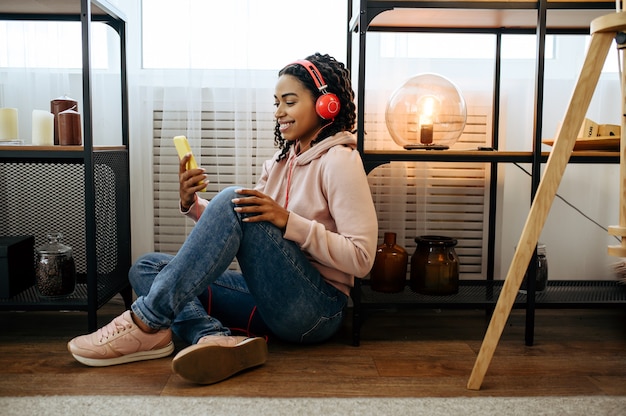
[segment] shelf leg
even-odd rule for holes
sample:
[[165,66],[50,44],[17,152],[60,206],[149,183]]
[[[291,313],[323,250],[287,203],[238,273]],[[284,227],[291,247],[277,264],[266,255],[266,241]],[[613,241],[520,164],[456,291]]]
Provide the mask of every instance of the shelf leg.
[[520,287],[525,272],[536,246],[575,143],[578,130],[585,116],[596,86],[615,33],[592,33],[590,46],[561,128],[558,134],[534,199],[497,303],[467,386],[470,390],[479,390]]
[[613,226],[609,227],[609,234],[620,237],[621,239],[621,245],[608,246],[608,254],[617,257],[626,257],[626,73],[623,67],[626,54],[626,34],[621,33],[619,37],[618,46],[621,56],[622,70],[620,83],[621,87],[622,108],[621,123],[620,150],[620,190],[619,226]]
[[125,307],[127,310],[131,308],[132,302],[132,288],[130,284],[128,284],[125,288],[120,291],[120,295],[122,296],[124,303]]
[[355,282],[354,286],[352,290],[353,310],[352,323],[352,346],[360,346],[360,334],[362,322],[361,294],[361,282],[359,278],[355,278]]

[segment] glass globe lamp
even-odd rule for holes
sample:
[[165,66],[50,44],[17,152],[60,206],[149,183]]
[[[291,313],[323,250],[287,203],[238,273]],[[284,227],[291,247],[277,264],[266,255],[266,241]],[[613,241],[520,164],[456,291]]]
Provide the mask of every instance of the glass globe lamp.
[[467,114],[465,101],[458,87],[445,77],[435,74],[427,73],[414,76],[409,79],[391,95],[386,107],[385,118],[388,130],[395,143],[406,149],[435,149],[440,150],[447,149],[455,143],[462,133],[466,123]]

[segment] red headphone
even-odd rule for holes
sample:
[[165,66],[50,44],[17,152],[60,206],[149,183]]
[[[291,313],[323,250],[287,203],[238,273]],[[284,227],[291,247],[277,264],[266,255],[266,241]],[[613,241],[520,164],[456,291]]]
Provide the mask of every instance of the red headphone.
[[300,65],[308,71],[318,89],[323,94],[316,100],[316,113],[322,118],[328,120],[334,119],[340,111],[340,102],[338,98],[335,94],[327,92],[327,86],[320,72],[314,64],[307,60],[299,60],[292,63]]

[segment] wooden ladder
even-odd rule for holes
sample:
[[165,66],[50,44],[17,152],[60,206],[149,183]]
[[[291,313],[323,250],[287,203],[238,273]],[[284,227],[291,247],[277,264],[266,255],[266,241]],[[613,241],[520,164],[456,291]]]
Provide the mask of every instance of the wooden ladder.
[[[586,114],[613,39],[617,41],[623,63],[626,49],[626,41],[624,33],[619,33],[626,30],[626,12],[617,12],[613,14],[602,16],[593,20],[591,24],[591,42],[580,74],[559,132],[555,141],[521,235],[492,317],[467,385],[468,389],[479,390],[510,313],[527,267],[531,259],[574,146],[578,132]],[[620,79],[622,103],[620,158],[620,226],[609,227],[609,233],[622,237],[621,245],[608,247],[609,255],[626,257],[626,108],[626,98],[625,91],[626,77],[623,70]]]

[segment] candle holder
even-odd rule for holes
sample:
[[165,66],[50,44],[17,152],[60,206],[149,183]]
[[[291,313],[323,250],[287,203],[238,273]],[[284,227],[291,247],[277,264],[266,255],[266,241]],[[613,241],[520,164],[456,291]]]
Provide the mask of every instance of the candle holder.
[[0,144],[5,145],[18,145],[23,144],[23,141],[19,139],[18,128],[18,108],[0,108]]
[[462,133],[465,126],[467,114],[465,101],[458,87],[445,77],[435,74],[428,73],[416,75],[410,78],[392,94],[388,102],[385,115],[386,124],[390,134],[395,143],[406,149],[445,150],[454,144]]

